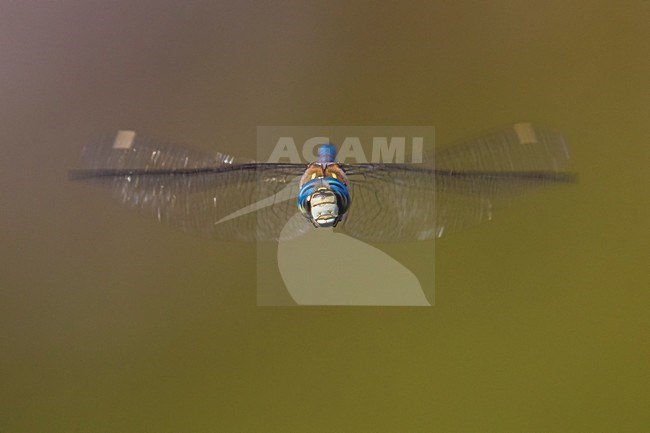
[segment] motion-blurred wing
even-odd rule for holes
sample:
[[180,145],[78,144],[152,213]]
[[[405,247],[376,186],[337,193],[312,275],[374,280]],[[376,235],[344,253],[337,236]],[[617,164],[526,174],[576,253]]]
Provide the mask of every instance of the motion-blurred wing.
[[[108,188],[122,202],[154,216],[158,221],[170,224],[185,230],[199,232],[216,238],[255,241],[277,240],[284,227],[298,211],[295,202],[298,190],[298,180],[306,166],[301,164],[277,164],[242,161],[227,155],[219,154],[212,156],[176,145],[139,137],[129,131],[120,131],[117,136],[86,147],[82,159],[82,169],[69,172],[72,179],[86,181]],[[284,230],[284,234],[298,235],[312,227],[304,220],[304,225],[293,223],[294,227]]]
[[347,164],[343,166],[352,183],[352,207],[340,230],[358,238],[373,241],[388,241],[426,239],[462,229],[492,218],[495,210],[512,199],[542,186],[575,181],[575,175],[563,171],[569,160],[568,148],[561,134],[529,124],[517,124],[510,127],[488,133],[435,152],[432,165],[386,164]]

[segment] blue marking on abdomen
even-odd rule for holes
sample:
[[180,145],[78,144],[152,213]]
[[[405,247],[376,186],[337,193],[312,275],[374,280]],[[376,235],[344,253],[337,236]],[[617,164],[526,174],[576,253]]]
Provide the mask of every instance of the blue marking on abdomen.
[[318,163],[328,163],[335,162],[336,154],[337,153],[336,146],[330,143],[326,143],[319,146],[318,151]]

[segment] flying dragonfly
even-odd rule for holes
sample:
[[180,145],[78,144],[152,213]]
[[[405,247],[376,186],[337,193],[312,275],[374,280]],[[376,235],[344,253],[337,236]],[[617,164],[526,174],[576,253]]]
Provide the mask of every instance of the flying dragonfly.
[[422,240],[434,238],[492,219],[494,212],[511,200],[541,187],[575,182],[576,176],[568,171],[569,149],[561,133],[528,123],[518,123],[505,128],[497,129],[426,154],[422,163],[354,163],[336,162],[336,146],[330,143],[319,145],[317,160],[309,164],[253,161],[218,153],[211,155],[173,144],[141,137],[133,131],[120,131],[114,137],[86,146],[82,156],[82,168],[69,171],[70,179],[88,182],[108,188],[120,202],[154,216],[157,221],[222,239],[253,241],[276,241],[301,235],[310,230],[334,227],[338,231],[367,242]]

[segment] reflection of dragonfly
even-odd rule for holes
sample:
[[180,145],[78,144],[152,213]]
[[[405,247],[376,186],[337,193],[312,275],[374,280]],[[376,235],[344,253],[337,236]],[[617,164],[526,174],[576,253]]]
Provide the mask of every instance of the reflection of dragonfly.
[[[250,162],[221,154],[212,156],[177,146],[135,137],[135,132],[121,131],[116,138],[86,148],[82,159],[83,169],[70,171],[71,179],[90,181],[110,188],[120,201],[154,215],[157,220],[188,230],[198,231],[218,238],[248,240],[278,240],[281,232],[290,236],[300,235],[316,226],[332,226],[342,221],[337,230],[366,241],[388,241],[426,239],[491,219],[494,210],[511,199],[541,186],[574,181],[574,175],[565,171],[569,158],[568,149],[562,136],[556,132],[523,122],[467,140],[425,156],[424,164],[380,163],[332,163],[335,151],[331,145],[320,146],[319,162],[311,164]],[[291,218],[301,211],[306,219]]]

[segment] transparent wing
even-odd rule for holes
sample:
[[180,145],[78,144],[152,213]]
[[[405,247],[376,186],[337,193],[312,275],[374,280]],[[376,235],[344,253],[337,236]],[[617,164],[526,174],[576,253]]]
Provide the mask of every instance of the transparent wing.
[[495,210],[517,197],[543,186],[574,181],[575,175],[563,171],[567,166],[569,159],[568,148],[561,134],[528,124],[517,124],[506,128],[490,132],[479,137],[463,141],[437,152],[431,158],[435,164],[408,165],[402,164],[343,164],[352,184],[352,207],[339,229],[353,236],[370,241],[414,240],[435,237],[492,219]]
[[568,169],[570,157],[569,148],[562,134],[551,129],[538,126],[528,123],[517,123],[504,128],[493,130],[474,137],[457,142],[426,156],[434,164],[437,169],[446,169],[466,171],[478,171],[517,172],[532,171],[560,172]]
[[209,155],[173,144],[140,137],[129,131],[120,131],[117,135],[86,147],[82,157],[82,169],[70,171],[70,179],[86,181],[108,188],[118,200],[153,216],[160,222],[167,223],[185,230],[198,232],[216,238],[252,241],[278,240],[281,232],[288,237],[296,236],[312,228],[306,220],[303,224],[290,219],[298,212],[295,202],[298,190],[298,180],[306,166],[302,164],[273,164],[239,160],[224,154]]

